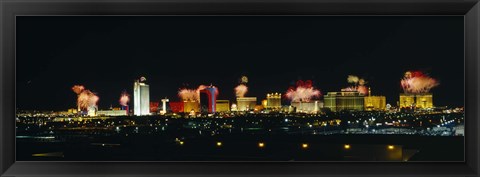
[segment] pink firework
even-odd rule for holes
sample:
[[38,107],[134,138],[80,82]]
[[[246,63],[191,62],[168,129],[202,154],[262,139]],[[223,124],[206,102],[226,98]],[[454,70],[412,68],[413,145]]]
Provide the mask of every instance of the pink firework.
[[128,102],[130,101],[129,95],[125,92],[124,91],[121,95],[121,96],[119,100],[119,104],[123,106],[128,106]]
[[185,89],[180,89],[178,92],[178,96],[184,101],[198,101],[198,94],[196,90],[194,89],[189,89],[183,88]]
[[285,94],[286,98],[290,99],[293,102],[308,102],[313,98],[318,98],[321,94],[321,92],[317,89],[316,89],[312,86],[312,82],[309,80],[305,81],[299,80],[296,87],[290,87]]
[[246,85],[242,84],[241,84],[234,88],[237,97],[244,97],[244,96],[248,91],[248,87]]
[[401,79],[401,85],[405,93],[426,93],[428,92],[433,88],[439,85],[438,81],[419,71],[407,71],[405,74],[403,79]]
[[[208,88],[209,87],[205,85],[201,85],[196,89],[190,89],[184,88],[179,90],[178,93],[179,98],[180,98],[184,101],[194,101],[199,102],[200,98],[200,91],[206,88]],[[217,88],[215,94],[218,95],[218,90]],[[214,87],[213,85],[212,87]]]
[[99,97],[95,94],[89,90],[85,89],[84,86],[79,85],[75,85],[72,89],[77,95],[77,104],[78,108],[84,110],[90,107],[92,107],[96,106],[99,99]]

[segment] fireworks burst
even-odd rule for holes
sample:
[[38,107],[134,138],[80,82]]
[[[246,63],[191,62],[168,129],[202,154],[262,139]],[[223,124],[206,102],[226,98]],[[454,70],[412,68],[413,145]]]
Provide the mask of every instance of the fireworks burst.
[[368,89],[365,85],[367,82],[362,78],[357,77],[359,76],[352,75],[348,75],[347,79],[348,83],[352,83],[355,85],[353,86],[348,87],[340,90],[345,91],[356,91],[362,94],[367,95],[368,93]]
[[289,88],[286,93],[285,96],[293,102],[299,102],[297,101],[304,102],[308,102],[313,98],[318,98],[321,94],[321,92],[317,89],[315,89],[312,85],[312,81],[308,80],[306,81],[298,80],[297,83],[296,88],[292,87]]
[[120,105],[124,106],[128,106],[128,102],[130,101],[129,95],[125,92],[124,91],[121,95],[121,96],[119,100]]
[[357,84],[359,81],[359,77],[354,75],[348,75],[347,81],[349,82],[347,83],[352,83]]
[[95,94],[89,90],[85,89],[85,87],[80,85],[76,85],[72,87],[72,89],[77,95],[77,107],[78,105],[79,109],[84,110],[90,107],[92,107],[96,106],[99,99],[99,97]]
[[[200,91],[208,87],[209,86],[201,85],[196,89],[190,89],[184,88],[179,90],[178,92],[178,96],[184,101],[192,101],[199,102],[200,100]],[[216,89],[215,95],[218,95],[218,89]],[[213,85],[212,87],[214,87]]]
[[401,85],[405,93],[426,93],[430,91],[430,89],[431,89],[439,85],[439,83],[434,79],[425,74],[420,71],[407,71],[405,74],[403,79],[401,79]]
[[234,88],[237,97],[244,97],[244,96],[248,91],[248,87],[246,85],[242,84],[241,84]]

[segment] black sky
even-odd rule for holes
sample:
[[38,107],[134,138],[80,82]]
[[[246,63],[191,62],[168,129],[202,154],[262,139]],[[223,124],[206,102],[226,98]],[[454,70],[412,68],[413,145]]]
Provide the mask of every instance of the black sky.
[[134,79],[145,76],[150,87],[151,101],[159,101],[163,96],[178,101],[176,94],[180,87],[196,87],[200,84],[215,84],[220,90],[219,99],[235,99],[233,90],[242,74],[249,77],[249,96],[258,96],[260,101],[269,92],[284,92],[299,79],[311,80],[323,92],[336,91],[348,85],[346,79],[349,74],[358,75],[366,79],[374,94],[387,96],[387,102],[395,106],[401,91],[399,81],[406,70],[423,70],[440,81],[440,85],[432,90],[434,94],[434,105],[463,106],[464,98],[464,25],[463,16],[311,16],[235,16],[117,16],[81,16],[59,17],[19,16],[17,20],[17,105],[19,109],[65,110],[75,106],[76,95],[70,90],[73,85],[80,84],[99,94],[99,109],[107,109],[110,105],[118,106],[118,99],[122,91],[132,92]]

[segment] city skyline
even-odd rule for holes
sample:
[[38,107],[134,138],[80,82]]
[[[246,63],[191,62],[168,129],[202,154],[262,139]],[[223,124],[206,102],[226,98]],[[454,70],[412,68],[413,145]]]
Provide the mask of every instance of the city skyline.
[[[440,81],[440,85],[431,91],[435,96],[435,106],[463,106],[464,99],[463,64],[463,25],[456,25],[464,22],[461,17],[395,17],[387,19],[376,17],[325,17],[298,19],[291,17],[280,19],[269,17],[256,18],[236,17],[227,21],[221,17],[206,17],[199,20],[195,17],[148,17],[147,19],[102,17],[101,18],[75,17],[67,22],[60,17],[41,17],[45,20],[34,21],[28,17],[20,17],[18,21],[18,51],[32,51],[18,53],[17,72],[17,109],[43,109],[60,110],[76,107],[75,94],[71,92],[71,87],[78,84],[83,85],[99,95],[99,107],[104,109],[118,104],[118,98],[124,91],[133,96],[132,81],[142,76],[146,77],[150,86],[151,100],[157,102],[166,97],[172,100],[179,100],[177,93],[180,88],[194,88],[201,84],[208,85],[213,84],[219,88],[219,99],[235,100],[234,88],[243,74],[249,77],[249,91],[246,96],[257,96],[260,102],[268,93],[276,92],[284,93],[299,80],[312,80],[314,85],[324,95],[332,91],[339,91],[349,85],[346,80],[347,75],[357,75],[367,80],[373,95],[385,95],[388,103],[395,105],[402,90],[399,82],[405,71],[412,70],[425,71]],[[36,25],[40,22],[48,25]]]

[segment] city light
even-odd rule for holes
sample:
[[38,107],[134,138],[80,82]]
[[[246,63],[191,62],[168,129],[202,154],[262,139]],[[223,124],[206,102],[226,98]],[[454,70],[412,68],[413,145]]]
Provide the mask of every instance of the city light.
[[262,142],[259,142],[258,145],[259,148],[264,148],[265,146],[266,145]]
[[308,144],[304,143],[302,144],[302,148],[306,149],[310,146]]
[[393,150],[395,147],[392,145],[388,145],[388,149],[391,150]]
[[217,142],[216,145],[217,146],[219,147],[222,146],[222,142]]
[[352,147],[348,144],[345,144],[344,147],[344,149],[348,149],[347,150],[351,148]]

